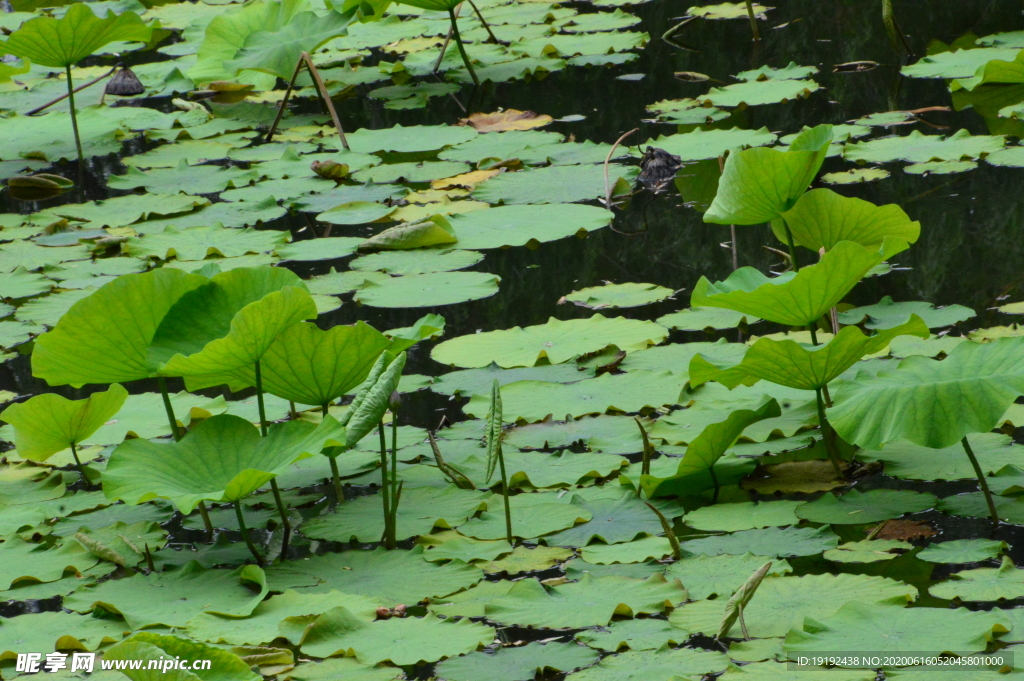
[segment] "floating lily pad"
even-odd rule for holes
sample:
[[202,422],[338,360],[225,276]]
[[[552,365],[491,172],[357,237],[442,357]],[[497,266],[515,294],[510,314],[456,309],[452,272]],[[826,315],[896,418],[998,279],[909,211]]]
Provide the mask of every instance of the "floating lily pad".
[[825,494],[817,500],[804,504],[796,509],[797,516],[815,522],[839,524],[861,524],[896,518],[904,514],[922,511],[933,507],[937,500],[933,495],[905,490],[874,489],[864,492],[854,489],[840,496]]
[[656,322],[667,328],[688,331],[698,331],[708,329],[720,329],[735,328],[743,324],[751,324],[761,321],[759,318],[723,308],[700,307],[686,309],[660,317]]
[[924,302],[894,302],[890,296],[885,296],[875,305],[858,307],[839,313],[839,321],[843,324],[862,324],[869,329],[886,329],[893,328],[908,321],[911,315],[917,315],[932,329],[950,326],[975,316],[975,311],[961,305],[953,305],[937,308],[932,304]]
[[842,544],[836,548],[824,552],[823,557],[827,560],[844,563],[873,563],[897,558],[900,554],[894,551],[908,551],[914,548],[910,543],[899,540],[874,539],[855,542],[849,542]]
[[[865,460],[878,460],[884,463],[886,474],[898,478],[922,480],[948,480],[973,479],[977,476],[960,443],[944,449],[928,448],[903,440],[887,443],[881,451],[861,451]],[[1009,437],[1001,434],[986,433],[967,436],[984,473],[988,476],[1009,464],[1019,463],[1021,459],[1020,445],[1015,444]]]
[[273,252],[284,260],[299,261],[308,261],[331,260],[345,257],[354,253],[363,239],[348,237],[334,237],[327,239],[308,239],[278,246]]
[[[598,165],[554,166],[502,173],[478,185],[472,192],[472,198],[494,204],[548,204],[569,203],[594,199],[605,196],[605,169]],[[620,178],[631,183],[639,171],[635,168],[612,164],[609,171],[609,184],[613,187]]]
[[754,130],[746,130],[737,128],[722,130],[717,129],[705,130],[698,129],[691,132],[656,138],[650,141],[655,146],[678,156],[684,161],[714,159],[733,149],[762,146],[771,144],[776,140],[776,136],[765,128]]
[[453,304],[490,297],[498,292],[499,277],[485,272],[457,272],[434,272],[393,277],[378,281],[369,281],[356,291],[355,301],[363,305],[386,308],[401,308],[430,307]]
[[[753,573],[759,569],[769,560],[764,557],[748,553],[735,555],[724,554],[715,556],[701,555],[687,556],[669,566],[665,576],[677,578],[686,585],[691,600],[702,600],[715,596],[719,598],[727,598],[745,583]],[[782,575],[792,571],[788,561],[777,559],[772,561],[773,565],[768,574],[773,575]]]
[[919,163],[934,161],[956,161],[969,159],[974,160],[1000,150],[1005,146],[1005,139],[1000,136],[973,136],[965,130],[961,130],[951,136],[925,135],[915,130],[907,136],[888,137],[848,144],[844,148],[844,157],[848,160],[869,163],[882,163],[897,160]]
[[674,649],[667,647],[657,651],[628,651],[606,657],[598,664],[566,677],[571,681],[640,681],[656,679],[697,678],[724,670],[729,664],[727,656],[717,652],[690,648]]
[[727,504],[717,504],[701,508],[686,515],[684,523],[696,529],[727,532],[776,526],[795,525],[800,521],[794,511],[802,502],[792,501],[773,501],[757,503],[746,502]]
[[814,80],[785,80],[765,79],[738,83],[719,88],[712,88],[707,94],[697,98],[702,105],[723,108],[754,106],[786,102],[798,98],[805,98],[821,88]]
[[403,275],[453,271],[467,268],[481,261],[484,255],[473,251],[454,249],[416,249],[405,251],[384,251],[360,257],[352,261],[349,265],[353,270],[386,272],[393,275]]
[[589,666],[598,660],[600,654],[589,648],[573,643],[550,642],[546,643],[535,642],[521,647],[503,647],[494,652],[476,652],[463,656],[449,659],[439,664],[436,670],[438,676],[447,681],[531,681],[537,673],[546,670],[569,672],[575,669]]
[[978,562],[997,557],[1006,547],[1006,543],[998,540],[976,539],[966,539],[932,543],[916,555],[918,559],[936,563],[969,563]]
[[[725,2],[709,5],[689,8],[686,14],[712,20],[748,18],[747,4],[741,2],[733,3]],[[767,7],[754,2],[751,6],[755,13],[755,17],[761,20],[768,19],[764,13],[775,8]]]
[[565,296],[564,300],[592,309],[637,307],[661,301],[671,296],[674,292],[668,288],[651,284],[629,283],[622,284],[608,284],[585,288],[571,293]]
[[377,130],[361,129],[348,133],[347,137],[352,151],[366,153],[378,151],[409,152],[431,151],[466,142],[474,138],[479,134],[471,127],[448,126],[442,125],[427,126],[423,125],[405,127],[397,125],[393,127]]
[[591,647],[610,652],[618,652],[627,648],[635,651],[656,650],[667,644],[681,644],[688,636],[663,620],[651,618],[625,620],[612,623],[609,627],[595,630],[586,630],[577,634],[576,639]]
[[838,546],[838,537],[826,527],[816,529],[812,528],[771,528],[760,530],[750,530],[698,539],[690,540],[682,543],[683,549],[691,553],[715,556],[726,554],[739,555],[750,553],[757,555],[782,557],[813,555]]
[[547,205],[518,205],[499,207],[452,216],[450,222],[458,237],[458,248],[483,250],[513,246],[533,246],[575,235],[583,237],[610,224],[613,214],[602,208],[584,205],[555,203]]
[[889,177],[890,173],[886,170],[878,168],[855,168],[847,171],[828,173],[821,176],[821,180],[826,183],[840,185],[864,183],[880,180]]

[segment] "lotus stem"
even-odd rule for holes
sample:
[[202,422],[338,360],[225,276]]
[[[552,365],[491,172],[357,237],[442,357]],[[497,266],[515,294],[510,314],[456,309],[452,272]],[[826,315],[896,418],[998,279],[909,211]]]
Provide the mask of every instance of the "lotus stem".
[[893,12],[892,0],[882,0],[882,18],[890,41],[895,52],[900,55],[900,41],[910,57],[914,55],[896,21]]
[[[448,32],[442,46],[439,54],[435,62],[432,70],[432,74],[436,74],[439,69],[445,55],[448,47],[452,38],[453,30],[452,26],[449,26]],[[459,9],[461,9],[461,5],[459,5]]]
[[76,446],[74,442],[70,442],[70,447],[78,469],[82,477],[86,489],[90,489],[91,485],[84,466],[80,460],[78,455]]
[[609,211],[611,208],[612,188],[609,179],[609,169],[610,161],[615,150],[623,140],[624,140],[630,135],[638,131],[640,128],[635,128],[620,136],[613,145],[606,157],[604,165],[605,206]]
[[245,523],[241,508],[241,500],[235,500],[234,505],[237,519],[242,536],[248,548],[259,566],[263,567],[263,559],[256,549],[252,541],[248,530]]
[[[34,115],[68,98],[70,94],[64,94],[48,102],[25,113],[24,115],[29,116]],[[105,73],[85,83],[74,88],[75,93],[79,92],[97,83],[113,74],[118,67],[115,66]]]
[[838,478],[844,478],[840,463],[840,459],[835,447],[835,443],[831,435],[831,429],[826,417],[824,403],[821,388],[815,388],[816,396],[819,425],[829,458],[832,464]]
[[80,165],[84,162],[84,156],[79,134],[74,97],[74,90],[71,71],[71,66],[69,63],[66,67],[66,74],[68,94],[73,130],[76,146],[78,158]]
[[644,503],[657,515],[671,547],[673,556],[677,561],[683,558],[681,547],[670,522],[656,507],[649,502]]
[[794,271],[799,272],[800,268],[796,253],[794,239],[790,228],[783,218],[783,222],[787,239],[787,243],[790,255],[792,267],[793,267]]
[[390,528],[391,532],[389,549],[395,547],[397,536],[397,512],[401,486],[398,482],[397,469],[397,416],[396,412],[392,411],[391,429],[392,433],[391,458],[391,491],[392,495]]
[[467,0],[472,8],[475,12],[479,20],[489,35],[489,40],[495,44],[501,44],[501,40],[500,42],[493,33],[488,23],[483,16],[481,12],[472,0]]
[[[328,456],[329,463],[331,469],[333,486],[336,497],[336,502],[340,503],[344,502],[344,495],[337,464],[336,457]],[[321,405],[322,416],[327,417],[329,413],[329,403],[325,403]]]
[[255,361],[255,382],[258,410],[260,421],[261,436],[266,437],[268,433],[268,426],[266,416],[262,385],[260,360]]
[[512,530],[511,511],[509,501],[509,488],[503,454],[500,442],[498,442],[497,450],[497,454],[501,477],[504,500],[504,506],[507,540],[511,547],[515,546]]
[[448,9],[452,29],[452,33],[463,61],[472,79],[475,86],[479,86],[480,82],[477,76],[465,49],[457,24],[457,19],[453,9]]
[[760,41],[761,39],[756,17],[753,8],[752,0],[746,0],[746,7],[751,26],[754,41]]
[[717,502],[720,491],[720,484],[717,478],[717,476],[714,470],[714,464],[712,463],[708,470],[713,483],[714,488],[712,502],[713,504]]
[[152,557],[150,549],[147,542],[144,544],[145,550],[145,556],[147,564],[147,567],[150,572],[155,572],[155,566]]
[[737,609],[738,616],[738,620],[740,624],[742,633],[745,641],[749,641],[750,637],[745,623],[744,614],[744,607],[740,604]]
[[[731,238],[732,264],[734,271],[738,269],[737,233],[735,224],[731,224],[730,227]],[[718,160],[720,173],[720,177],[724,172],[724,157],[719,155]]]
[[182,435],[179,430],[176,418],[172,406],[164,377],[158,377],[157,379],[169,425],[171,430],[171,433],[175,441],[181,441]]
[[808,329],[810,334],[812,345],[816,346],[820,345],[817,338],[816,327],[816,323],[812,323],[808,325]]
[[388,477],[388,468],[386,438],[383,420],[381,420],[378,427],[380,446],[381,472],[381,492],[383,508],[384,524],[383,542],[387,549],[390,536],[390,497]]
[[289,399],[289,414],[292,419],[298,419],[298,413],[296,407],[295,402]]
[[330,114],[340,140],[345,150],[350,150],[345,133],[330,96],[323,82],[318,70],[307,52],[303,52],[300,61],[304,61],[310,74],[314,81],[317,91],[320,96],[322,102]]
[[287,516],[287,508],[284,503],[278,486],[275,479],[271,478],[270,482],[273,496],[279,512],[285,532],[285,536],[282,551],[282,556],[286,553],[288,538],[291,530],[291,526]]
[[984,473],[969,443],[968,439],[965,435],[961,441],[964,449],[973,467],[980,486],[986,500],[992,520],[995,526],[999,526],[1000,520],[996,507]]
[[201,518],[202,518],[207,535],[207,540],[212,541],[214,529],[206,507],[204,501],[199,501],[198,506]]
[[266,142],[270,143],[282,117],[293,89],[296,80],[301,69],[304,64],[304,60],[300,57],[297,63],[291,79],[288,85],[285,93],[280,104],[274,121],[265,139]]
[[650,475],[650,463],[654,450],[651,444],[648,436],[639,418],[634,417],[642,437],[643,449],[643,455],[641,471],[641,475]]

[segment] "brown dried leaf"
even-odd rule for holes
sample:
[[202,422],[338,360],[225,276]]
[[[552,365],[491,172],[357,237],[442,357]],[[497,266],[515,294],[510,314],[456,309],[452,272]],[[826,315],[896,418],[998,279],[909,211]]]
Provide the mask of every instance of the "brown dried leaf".
[[[925,538],[937,535],[939,533],[928,524],[924,522],[913,520],[888,520],[875,537],[876,539],[899,540],[908,540]],[[870,534],[874,528],[866,528],[866,531]]]
[[515,109],[506,110],[492,113],[474,113],[465,119],[460,119],[458,125],[469,125],[482,133],[515,130],[527,130],[545,126],[553,122],[553,118],[545,114],[538,114],[532,111],[522,111]]

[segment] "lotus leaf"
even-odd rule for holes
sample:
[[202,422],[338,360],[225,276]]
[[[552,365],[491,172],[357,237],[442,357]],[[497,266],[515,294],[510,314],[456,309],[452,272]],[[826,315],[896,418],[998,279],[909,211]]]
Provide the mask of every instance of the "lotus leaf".
[[843,324],[862,324],[869,329],[888,329],[904,323],[913,315],[920,317],[930,328],[939,328],[953,325],[976,316],[974,310],[958,305],[951,305],[938,308],[927,302],[905,302],[895,303],[890,296],[885,296],[875,305],[858,307],[839,313],[839,321]]
[[[844,441],[877,450],[888,441],[903,439],[934,449],[950,447],[970,433],[986,432],[992,429],[1014,399],[1024,391],[1024,380],[1019,375],[1024,357],[1024,338],[1002,338],[989,343],[966,342],[959,345],[941,362],[917,356],[903,360],[895,370],[880,372],[877,376],[846,384],[837,392],[835,405],[830,411],[830,421]],[[936,417],[939,410],[944,416]]]
[[129,240],[122,247],[127,254],[139,258],[154,258],[164,260],[175,258],[179,260],[202,260],[210,256],[235,257],[251,253],[269,252],[289,241],[289,234],[283,231],[244,229],[227,229],[218,223],[208,227],[192,227],[181,231],[170,225],[161,233],[148,235]]
[[943,78],[947,79],[968,78],[974,76],[978,69],[993,60],[1013,61],[1020,52],[1019,48],[999,47],[976,48],[973,44],[970,49],[955,49],[925,56],[917,62],[903,67],[901,73],[910,78]]
[[284,80],[291,78],[302,53],[313,53],[325,43],[345,33],[354,16],[353,12],[329,12],[322,16],[310,11],[301,11],[291,17],[289,21],[279,28],[257,30],[245,36],[244,42],[232,60],[224,62],[224,68],[233,74],[246,69],[256,70],[275,75]]
[[[802,626],[805,617],[817,619],[832,616],[850,601],[868,602],[887,611],[900,612],[917,594],[916,588],[895,580],[875,576],[844,574],[826,574],[797,577],[766,577],[752,600],[744,610],[744,618],[750,635],[758,638],[785,635],[791,628]],[[721,622],[727,599],[719,598],[685,604],[673,612],[669,619],[674,626],[693,633],[715,634]]]
[[653,145],[679,157],[684,161],[708,159],[715,159],[731,150],[747,147],[757,147],[775,142],[776,136],[763,127],[757,130],[746,130],[738,128],[704,130],[698,129],[691,132],[661,137],[652,140]]
[[0,273],[0,297],[7,299],[25,298],[50,291],[54,283],[40,274],[31,272],[22,267],[13,271],[5,273]]
[[56,612],[43,612],[25,616],[5,618],[0,628],[4,635],[0,650],[0,660],[15,660],[18,653],[29,650],[45,653],[71,649],[82,651],[94,651],[105,645],[119,641],[130,630],[130,626],[117,619],[83,616],[60,611]]
[[703,554],[708,556],[753,554],[758,556],[777,557],[813,555],[838,546],[838,537],[825,527],[815,529],[806,527],[778,528],[773,527],[762,530],[750,530],[686,541],[682,543],[683,550],[695,554]]
[[[538,452],[504,452],[509,488],[523,487],[530,488],[560,487],[579,483],[583,481],[608,477],[628,463],[620,456],[590,453],[584,454],[568,452],[557,455]],[[474,456],[464,459],[453,458],[450,462],[458,465],[460,471],[479,484],[490,483],[486,479],[486,461]]]
[[396,681],[402,678],[404,674],[401,668],[362,665],[353,658],[345,657],[327,659],[320,662],[309,662],[298,665],[288,673],[288,681]]
[[1006,543],[998,540],[976,539],[966,539],[932,543],[916,555],[918,559],[935,563],[970,563],[979,562],[998,557],[1006,547]]
[[45,247],[26,240],[21,240],[0,244],[0,273],[9,273],[20,269],[33,270],[66,262],[88,259],[90,255],[87,247],[83,245],[69,246],[61,248]]
[[20,321],[27,323],[49,326],[55,326],[59,320],[74,304],[93,293],[97,289],[91,288],[76,290],[68,290],[46,296],[41,296],[27,302],[18,309],[15,316]]
[[[852,241],[868,248],[880,245],[886,237],[893,237],[911,244],[917,241],[920,233],[920,223],[911,220],[899,206],[894,204],[879,206],[857,198],[845,197],[827,189],[814,189],[802,195],[791,209],[780,214],[791,232],[795,244],[804,246],[816,252],[823,248],[829,250],[841,241]],[[773,230],[781,242],[786,243],[787,236],[780,223],[773,222]]]
[[617,652],[625,648],[636,651],[656,650],[667,644],[682,644],[688,636],[662,620],[649,618],[618,621],[612,624],[604,630],[585,630],[576,635],[576,639],[590,647],[609,652]]
[[769,104],[782,103],[798,98],[805,98],[822,87],[812,80],[780,79],[757,79],[720,87],[713,88],[706,94],[696,99],[702,106],[725,108],[755,106]]
[[934,597],[948,599],[957,599],[961,601],[994,601],[1004,599],[1014,599],[1024,596],[1024,571],[1017,568],[1008,556],[1004,556],[1000,568],[981,568],[953,573],[949,580],[930,586],[929,591]]
[[74,3],[60,20],[49,17],[39,17],[26,22],[0,46],[0,52],[30,60],[34,64],[53,67],[68,67],[91,55],[109,42],[122,41],[149,42],[151,31],[134,12],[127,12],[117,15],[110,13],[103,19],[98,18],[86,3]]
[[516,205],[496,207],[487,210],[452,216],[450,221],[458,237],[459,248],[483,250],[511,246],[534,245],[575,235],[584,236],[608,225],[612,218],[612,213],[600,207],[565,203],[554,203],[545,205]]
[[[179,637],[148,632],[140,632],[108,649],[103,652],[104,660],[135,660],[156,662],[173,658],[185,664],[186,669],[178,668],[160,675],[170,681],[197,681],[211,678],[213,674],[199,675],[187,670],[191,663],[202,661],[210,663],[211,670],[216,668],[218,676],[222,674],[238,681],[257,681],[262,677],[250,669],[248,663],[232,652]],[[134,681],[146,681],[154,676],[153,672],[142,672],[131,670],[129,666],[123,673]]]
[[667,330],[650,322],[620,318],[606,318],[598,313],[588,319],[559,320],[552,318],[545,324],[462,336],[442,343],[434,348],[431,355],[438,362],[466,368],[478,368],[487,366],[493,362],[503,368],[522,366],[532,367],[545,359],[551,364],[559,364],[579,355],[596,351],[613,344],[628,352],[640,350],[659,343],[667,337]]
[[84,400],[70,400],[54,393],[37,395],[26,402],[14,404],[0,413],[0,418],[14,426],[16,447],[22,457],[43,461],[56,453],[79,444],[87,439],[120,410],[127,397],[127,390],[115,383],[107,391],[94,393]]
[[268,591],[263,570],[251,564],[234,570],[209,570],[192,561],[177,571],[165,573],[137,574],[129,578],[104,582],[96,586],[84,588],[64,599],[65,608],[79,612],[90,612],[98,605],[123,615],[131,628],[136,629],[155,624],[184,628],[189,620],[203,611],[235,616],[248,616],[263,599]]
[[707,329],[726,329],[759,322],[760,318],[729,310],[711,307],[698,307],[686,309],[660,317],[656,322],[668,328],[689,331],[699,331]]
[[194,194],[219,192],[229,187],[241,187],[257,179],[257,174],[253,171],[235,167],[226,168],[215,165],[190,165],[183,158],[174,169],[156,169],[148,171],[141,171],[131,166],[125,175],[113,176],[108,180],[108,186],[115,189],[130,189],[143,187],[151,194],[172,194],[180,192]]
[[933,508],[937,500],[933,495],[903,490],[874,489],[864,492],[854,489],[838,497],[827,493],[815,501],[806,503],[795,510],[799,517],[816,522],[838,524],[865,524],[899,517],[905,513],[913,513]]
[[304,653],[319,657],[326,657],[342,652],[347,656],[354,656],[361,663],[370,665],[389,660],[396,665],[413,665],[424,661],[432,662],[442,658],[470,652],[494,641],[494,630],[488,626],[463,620],[444,620],[431,615],[424,617],[395,618],[369,624],[357,619],[343,607],[333,609],[322,615],[306,629],[301,646]]
[[589,648],[572,643],[552,642],[548,643],[534,642],[521,647],[499,647],[494,653],[476,652],[460,657],[449,659],[437,666],[437,674],[447,681],[531,681],[537,673],[552,670],[566,672],[591,665],[599,659],[599,653]]
[[[594,199],[605,196],[605,171],[601,165],[582,165],[578,166],[553,166],[500,174],[478,185],[472,192],[472,198],[490,203],[519,204],[562,204]],[[615,164],[610,167],[609,182],[613,186],[621,179],[631,183],[637,173],[635,169]]]
[[674,648],[666,647],[655,652],[643,651],[629,651],[606,657],[598,664],[575,673],[567,678],[571,681],[666,681],[677,678],[701,678],[704,674],[718,672],[729,666],[728,658],[721,653],[690,648]]
[[787,634],[784,649],[788,653],[827,649],[839,653],[850,651],[872,650],[887,655],[901,655],[912,651],[916,654],[936,655],[945,652],[965,653],[982,650],[995,634],[1001,633],[1008,628],[998,610],[989,612],[972,612],[962,608],[951,610],[947,608],[901,608],[881,607],[852,599],[837,612],[820,620],[799,625]]
[[548,628],[577,628],[609,624],[615,614],[630,616],[643,613],[658,613],[685,600],[686,592],[676,579],[670,582],[659,574],[646,580],[612,577],[595,578],[585,574],[578,582],[568,583],[553,587],[546,587],[534,579],[526,579],[515,583],[506,596],[489,601],[485,608],[487,618],[496,622]]
[[258,489],[305,454],[314,454],[344,435],[345,429],[328,415],[319,426],[302,420],[272,426],[264,439],[252,423],[233,415],[223,414],[205,420],[177,443],[159,444],[141,439],[129,440],[115,450],[104,474],[104,492],[109,499],[124,499],[127,503],[136,504],[158,497],[171,499],[179,510],[187,514],[202,500],[235,501]]
[[144,521],[129,525],[123,522],[118,522],[99,530],[86,529],[75,534],[74,538],[94,555],[123,567],[132,567],[144,560],[147,550],[157,551],[167,543],[168,533],[155,523]]
[[[589,564],[595,565],[605,565],[617,563],[644,563],[650,560],[660,560],[671,555],[673,551],[670,541],[666,537],[648,536],[641,539],[613,544],[594,543],[582,547],[580,552],[581,558]],[[648,508],[648,519],[657,519]],[[657,529],[661,529],[660,522]]]
[[864,183],[884,179],[890,176],[890,173],[886,170],[878,168],[855,168],[847,171],[830,173],[821,176],[821,181],[831,184],[842,185]]
[[[687,556],[669,566],[665,575],[670,578],[677,578],[686,585],[691,600],[702,600],[715,596],[723,599],[737,590],[749,577],[755,571],[765,563],[765,557],[748,553],[740,555],[731,555],[725,554],[714,556],[703,555]],[[786,560],[775,560],[769,575],[780,575],[791,572],[791,567]]]
[[759,339],[745,355],[740,364],[727,368],[709,362],[703,355],[696,355],[690,362],[690,385],[696,387],[711,379],[732,388],[741,385],[753,385],[761,379],[790,387],[807,390],[822,388],[852,367],[863,357],[881,350],[888,346],[891,339],[899,335],[913,334],[926,339],[929,335],[929,330],[920,318],[912,314],[909,322],[880,332],[872,336],[866,336],[856,327],[845,327],[826,344],[818,346],[806,346],[791,340],[778,341],[768,338]]
[[656,496],[695,494],[709,488],[731,483],[717,480],[715,468],[717,463],[749,425],[765,419],[779,416],[781,412],[779,405],[774,399],[769,399],[755,409],[739,409],[731,412],[725,420],[708,425],[688,446],[674,473],[665,477],[657,477],[653,475],[641,475],[640,484],[650,499]]
[[907,248],[906,242],[888,236],[879,248],[866,248],[853,242],[840,242],[822,256],[818,263],[771,279],[752,267],[739,268],[724,281],[713,284],[703,276],[695,287],[691,299],[691,306],[711,306],[735,310],[791,326],[805,326],[815,322],[839,302],[871,268]]
[[509,575],[514,575],[525,572],[534,572],[548,569],[570,558],[574,554],[571,550],[555,547],[538,546],[534,548],[528,548],[524,546],[517,546],[511,554],[486,564],[482,567],[489,574],[507,573]]
[[476,130],[468,126],[421,125],[404,127],[400,125],[379,130],[360,129],[348,135],[348,140],[353,151],[364,153],[380,151],[388,151],[408,153],[436,150],[470,141],[478,135]]
[[75,542],[49,548],[45,545],[29,543],[15,535],[7,538],[0,546],[0,554],[3,560],[3,566],[0,570],[0,585],[6,591],[19,583],[44,582],[51,582],[61,579],[67,570],[74,574],[84,572],[98,563],[100,559]]
[[[641,534],[655,535],[661,533],[661,527],[657,517],[634,495],[628,493],[617,499],[604,499],[588,501],[577,496],[573,502],[588,510],[593,516],[590,521],[547,537],[545,541],[550,545],[573,546],[585,546],[596,539],[608,544],[631,541]],[[674,511],[664,510],[665,515],[671,518],[682,513],[681,508]]]
[[368,281],[357,292],[354,299],[361,304],[373,307],[391,308],[430,307],[453,304],[490,297],[498,292],[499,277],[485,272],[433,272],[385,279],[379,282]]
[[[774,501],[761,503],[746,502],[714,505],[701,508],[686,515],[685,522],[689,526],[699,530],[720,531],[729,532],[775,526],[795,525],[801,520],[793,511],[802,503],[795,501]],[[750,572],[760,566],[755,566]]]
[[[956,516],[980,518],[992,516],[983,492],[956,495],[939,499],[936,509]],[[1024,499],[1013,497],[995,496],[993,500],[997,515],[1001,521],[1013,524],[1024,524]]]
[[467,588],[483,579],[483,571],[460,562],[433,564],[424,560],[422,547],[408,551],[386,551],[382,548],[372,551],[351,551],[315,556],[300,562],[288,562],[268,568],[267,579],[272,589],[279,592],[292,587],[303,593],[325,593],[332,589],[381,600],[387,605],[416,603],[426,598],[438,598]]
[[[547,495],[520,494],[509,498],[511,510],[512,524],[514,536],[531,539],[573,527],[576,523],[589,521],[593,516],[589,510],[574,504],[567,504]],[[488,502],[488,509],[478,517],[470,520],[459,528],[460,533],[474,538],[488,540],[506,537],[505,513],[504,498],[492,497]]]
[[423,559],[433,562],[459,560],[468,563],[474,561],[484,561],[488,562],[511,553],[513,549],[505,541],[481,541],[465,537],[453,531],[447,531],[419,537],[418,541],[428,546]]
[[[559,143],[565,138],[559,133],[530,130],[521,131],[515,130],[477,136],[443,151],[438,156],[444,160],[469,162],[475,164],[480,161],[489,158],[505,159],[514,158],[526,148]],[[519,10],[525,12],[525,7]]]
[[672,295],[673,291],[665,287],[650,284],[624,283],[590,287],[575,291],[565,296],[564,300],[590,309],[621,308],[635,307],[645,305],[664,300]]
[[973,136],[966,130],[962,130],[948,137],[925,135],[916,130],[904,137],[888,137],[847,144],[844,148],[844,156],[847,160],[868,163],[883,163],[896,160],[901,160],[914,163],[921,163],[935,160],[944,161],[953,161],[967,159],[978,159],[1004,148],[1006,140],[1001,136]]

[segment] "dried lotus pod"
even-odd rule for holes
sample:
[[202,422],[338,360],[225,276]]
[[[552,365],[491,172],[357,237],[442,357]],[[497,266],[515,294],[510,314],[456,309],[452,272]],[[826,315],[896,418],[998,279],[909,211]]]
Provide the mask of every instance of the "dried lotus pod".
[[349,173],[349,165],[330,160],[325,161],[315,161],[311,163],[311,170],[319,176],[326,179],[339,180],[345,178]]
[[376,609],[376,615],[377,619],[388,619],[392,617],[392,613],[390,609],[386,607],[381,606]]
[[119,69],[107,82],[104,89],[104,95],[129,96],[135,96],[145,93],[145,88],[138,78],[131,69],[122,65]]

